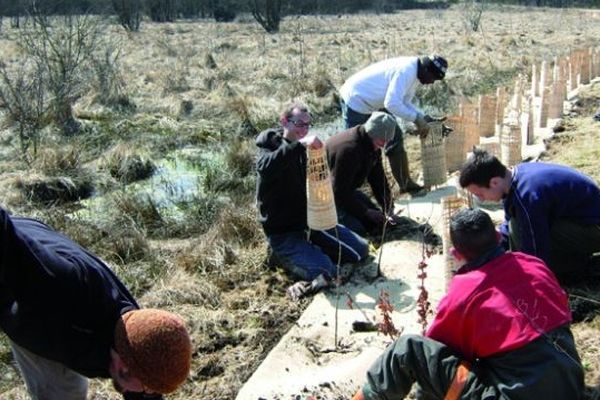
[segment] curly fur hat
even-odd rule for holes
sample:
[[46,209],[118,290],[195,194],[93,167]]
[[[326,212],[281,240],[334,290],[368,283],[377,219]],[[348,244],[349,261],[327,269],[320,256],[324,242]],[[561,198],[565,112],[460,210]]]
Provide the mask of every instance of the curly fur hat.
[[192,349],[191,341],[183,320],[176,315],[166,311],[154,309],[143,309],[130,311],[122,315],[115,328],[115,349],[132,374],[140,380],[144,386],[156,393],[165,394],[175,391],[186,379],[190,371]]

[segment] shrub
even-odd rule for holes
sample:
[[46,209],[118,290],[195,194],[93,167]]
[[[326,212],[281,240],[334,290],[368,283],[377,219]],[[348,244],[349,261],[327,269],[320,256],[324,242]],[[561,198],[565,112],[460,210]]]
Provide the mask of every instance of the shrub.
[[50,112],[54,121],[62,130],[67,135],[78,133],[81,125],[74,119],[72,107],[74,103],[83,93],[89,80],[90,61],[95,50],[99,48],[100,44],[101,31],[100,18],[84,15],[66,15],[55,19],[51,21],[47,16],[40,13],[32,13],[30,22],[19,31],[19,44],[27,56],[36,66],[39,76],[44,78],[43,86],[49,93],[51,101],[50,106]]
[[218,22],[230,22],[234,20],[236,16],[236,13],[234,9],[225,5],[217,5],[214,9],[213,13],[214,19]]
[[124,110],[129,110],[136,107],[125,93],[125,82],[121,74],[119,64],[120,50],[117,44],[111,44],[92,56],[92,67],[94,71],[96,95],[94,100],[100,104]]
[[4,64],[0,62],[0,98],[6,111],[5,120],[8,125],[15,124],[20,146],[21,154],[26,160],[35,159],[40,141],[41,130],[48,122],[49,103],[44,83],[46,78],[43,69],[38,65],[26,61],[17,67],[13,73],[9,72]]
[[282,6],[283,0],[254,0],[251,4],[251,12],[256,21],[269,33],[275,33],[279,31],[279,26],[281,19]]
[[175,0],[146,0],[146,6],[148,10],[149,15],[152,21],[157,22],[172,22],[175,20],[176,12],[176,4]]

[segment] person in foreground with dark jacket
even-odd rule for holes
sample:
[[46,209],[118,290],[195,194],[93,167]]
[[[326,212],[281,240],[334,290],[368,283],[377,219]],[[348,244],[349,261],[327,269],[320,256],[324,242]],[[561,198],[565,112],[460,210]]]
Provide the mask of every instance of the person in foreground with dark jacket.
[[440,302],[436,316],[425,336],[403,335],[379,357],[368,371],[366,384],[354,395],[355,400],[403,399],[407,396],[414,382],[418,384],[417,399],[496,399],[527,400],[533,399],[560,400],[581,398],[584,388],[583,371],[570,328],[571,317],[566,294],[542,260],[519,252],[505,252],[498,242],[499,238],[491,218],[482,210],[462,209],[451,219],[450,231],[455,259],[466,262],[457,270],[446,295]]
[[510,169],[503,165],[497,158],[482,150],[475,150],[472,155],[461,168],[459,180],[461,186],[483,201],[503,201],[505,220],[500,228],[505,248],[526,253],[540,258],[551,268],[561,282],[584,278],[592,269],[591,255],[600,251],[600,189],[592,179],[576,170],[562,165],[537,162],[519,164]]
[[[344,225],[363,236],[368,233],[380,233],[385,221],[395,225],[396,219],[393,214],[393,203],[390,188],[382,165],[381,150],[389,140],[393,140],[396,122],[391,115],[381,112],[374,112],[365,123],[331,136],[326,142],[328,161],[331,171],[333,189],[340,222]],[[377,207],[364,192],[359,189],[366,180],[369,184],[374,196],[381,208]]]
[[43,223],[33,219],[13,217],[0,207],[0,328],[8,337],[17,364],[32,398],[48,400],[83,400],[87,398],[88,378],[112,378],[115,389],[126,399],[162,399],[161,395],[175,391],[187,379],[191,361],[191,341],[182,319],[174,314],[156,309],[140,309],[134,298],[104,262],[88,251]]
[[257,205],[259,213],[259,219],[273,253],[283,265],[285,269],[300,280],[288,288],[288,295],[295,300],[329,286],[336,273],[336,265],[339,253],[341,258],[340,262],[357,262],[365,258],[368,253],[368,246],[366,241],[347,228],[338,224],[336,228],[324,231],[309,231],[307,225],[306,165],[307,161],[306,147],[321,148],[324,144],[314,135],[308,135],[311,117],[307,107],[300,103],[290,103],[283,111],[280,116],[281,127],[266,130],[260,133],[256,140],[258,151],[256,166],[257,172]]

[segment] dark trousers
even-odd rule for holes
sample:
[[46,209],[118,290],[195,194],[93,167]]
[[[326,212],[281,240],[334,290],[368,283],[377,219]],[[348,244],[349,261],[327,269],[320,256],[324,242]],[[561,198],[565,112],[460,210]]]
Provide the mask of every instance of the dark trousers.
[[[596,225],[585,225],[577,223],[567,219],[559,219],[552,222],[550,234],[551,244],[550,257],[547,261],[548,266],[555,274],[560,281],[571,280],[579,278],[584,278],[588,271],[591,256],[595,253],[600,252],[600,226]],[[520,251],[521,246],[519,223],[515,218],[511,218],[509,224],[509,237],[510,249],[514,251]]]
[[[574,340],[568,325],[564,325],[517,349],[476,361],[472,365],[459,399],[486,399],[521,400],[538,399],[551,400],[580,399],[584,389],[583,370],[575,346]],[[413,384],[418,383],[417,399],[425,400],[444,399],[460,365],[463,361],[452,349],[440,342],[418,335],[404,335],[387,348],[367,372],[367,384],[362,388],[366,400],[384,399],[393,400],[404,399],[410,391]]]
[[[345,226],[354,232],[361,236],[375,233],[381,227],[369,220],[363,216],[358,216],[350,213],[342,207],[338,207],[338,215],[339,223]],[[366,207],[370,209],[374,209],[379,210],[379,207],[376,206],[366,194],[359,190],[355,190],[352,196]]]

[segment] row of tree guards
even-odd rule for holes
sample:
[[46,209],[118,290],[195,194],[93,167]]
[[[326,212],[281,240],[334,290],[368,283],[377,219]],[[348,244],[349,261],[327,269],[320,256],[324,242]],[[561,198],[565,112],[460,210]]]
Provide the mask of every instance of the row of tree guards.
[[[535,130],[549,127],[551,121],[561,118],[568,93],[600,76],[600,49],[591,48],[573,51],[566,57],[557,57],[551,62],[544,61],[540,64],[533,64],[530,85],[522,75],[517,78],[511,95],[504,86],[497,88],[495,95],[481,95],[477,100],[461,99],[458,115],[449,117],[445,123],[455,130],[447,137],[443,138],[441,125],[432,130],[432,135],[421,142],[424,184],[429,187],[445,183],[447,179],[447,173],[457,171],[464,162],[469,152],[475,147],[482,148],[498,157],[506,166],[512,166],[522,161],[522,150],[525,145],[533,144]],[[449,251],[451,245],[449,226],[452,215],[461,208],[473,205],[471,196],[459,189],[456,195],[441,198],[443,231],[442,235],[446,282],[448,286],[456,266],[455,261]],[[433,159],[439,156],[443,161]]]

